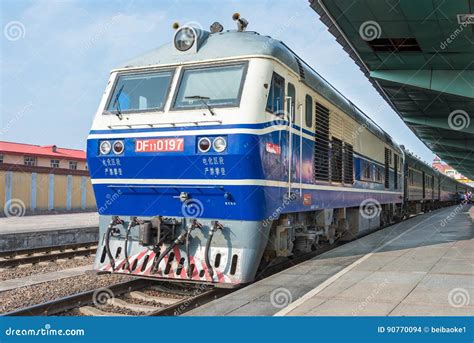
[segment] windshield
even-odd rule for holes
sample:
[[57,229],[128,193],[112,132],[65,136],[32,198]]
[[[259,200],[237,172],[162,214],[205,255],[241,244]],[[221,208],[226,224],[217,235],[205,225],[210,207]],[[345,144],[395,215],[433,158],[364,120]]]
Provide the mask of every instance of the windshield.
[[165,104],[173,72],[172,70],[150,73],[145,73],[130,75],[120,75],[116,83],[114,90],[107,107],[107,112],[127,112],[152,110],[153,111],[162,110]]
[[200,108],[206,105],[217,107],[231,107],[239,105],[243,81],[243,77],[246,65],[240,64],[238,65],[231,65],[225,66],[184,69],[179,87],[174,104],[174,108]]

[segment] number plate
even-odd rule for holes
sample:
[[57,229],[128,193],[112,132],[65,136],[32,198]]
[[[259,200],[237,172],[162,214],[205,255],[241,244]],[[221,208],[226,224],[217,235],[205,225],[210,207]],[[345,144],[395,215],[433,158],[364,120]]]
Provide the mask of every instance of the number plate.
[[178,152],[184,150],[184,138],[166,138],[164,139],[152,139],[136,140],[135,147],[135,152]]

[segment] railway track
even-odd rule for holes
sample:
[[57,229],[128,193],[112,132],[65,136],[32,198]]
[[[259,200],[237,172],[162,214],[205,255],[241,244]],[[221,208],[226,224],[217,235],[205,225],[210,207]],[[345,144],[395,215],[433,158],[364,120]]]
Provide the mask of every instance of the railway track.
[[106,301],[98,304],[97,299],[94,303],[94,306],[82,306],[77,309],[78,315],[101,316],[120,316],[124,315],[143,316],[177,316],[226,294],[230,291],[207,286],[189,287],[169,288],[170,283],[154,285],[138,290],[132,290],[117,297],[106,299]]
[[28,316],[75,315],[98,316],[121,316],[125,315],[138,316],[176,316],[226,294],[230,291],[207,286],[192,286],[170,287],[169,283],[141,279],[137,279],[112,285],[106,288],[99,288],[24,308],[3,314],[5,316]]
[[0,252],[0,268],[10,268],[26,264],[35,264],[48,261],[55,261],[61,259],[68,259],[81,256],[89,256],[95,254],[97,247],[97,243],[79,243],[81,244],[76,244],[61,246],[56,246],[33,249],[30,249],[15,251]]
[[[105,288],[99,288],[36,305],[3,314],[5,316],[45,316],[49,315],[98,316],[121,316],[125,315],[138,316],[177,316],[206,303],[219,298],[240,288],[229,289],[221,288],[216,288],[210,285],[188,284],[179,284],[168,282],[162,282],[146,279],[137,279],[112,285]],[[330,250],[330,247],[325,247],[313,252],[294,259],[279,263],[268,267],[258,275],[256,280],[262,279],[289,267]]]
[[[209,285],[179,284],[168,282],[162,282],[146,279],[137,279],[116,284],[105,288],[100,288],[61,298],[44,303],[6,313],[5,316],[52,315],[121,316],[125,315],[140,316],[173,316],[180,315],[192,309],[230,293],[240,288],[229,289],[215,288]],[[273,265],[269,265],[258,273],[256,277],[257,281],[296,265],[341,245],[347,242],[336,241],[334,245],[323,245],[317,250]]]
[[[7,316],[50,315],[76,315],[99,316],[120,316],[124,315],[139,316],[173,316],[180,315],[192,309],[230,293],[240,288],[229,289],[215,288],[209,285],[189,284],[182,284],[144,279],[136,279],[112,285],[106,288],[99,288],[62,298],[3,314]],[[331,250],[346,243],[337,240],[333,245],[323,245],[317,250],[267,267],[260,271],[256,277],[257,281]],[[369,234],[382,228],[377,228],[365,233]]]

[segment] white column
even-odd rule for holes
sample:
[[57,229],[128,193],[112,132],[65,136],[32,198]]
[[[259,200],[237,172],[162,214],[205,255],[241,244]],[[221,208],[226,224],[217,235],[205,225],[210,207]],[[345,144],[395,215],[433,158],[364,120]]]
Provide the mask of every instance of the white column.
[[54,174],[49,174],[48,200],[48,210],[53,210],[54,208]]
[[35,211],[37,204],[36,206],[37,196],[37,173],[32,173],[31,176],[31,196],[30,209],[31,211]]

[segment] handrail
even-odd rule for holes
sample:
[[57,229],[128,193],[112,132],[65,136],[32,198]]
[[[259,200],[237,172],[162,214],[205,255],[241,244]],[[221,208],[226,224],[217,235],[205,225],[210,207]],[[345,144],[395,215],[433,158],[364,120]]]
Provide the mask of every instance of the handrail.
[[285,100],[288,101],[289,105],[288,107],[289,109],[289,121],[288,126],[289,130],[288,135],[288,197],[292,196],[291,195],[291,177],[292,163],[293,135],[292,131],[293,127],[293,107],[292,109],[293,104],[292,97],[286,96]]

